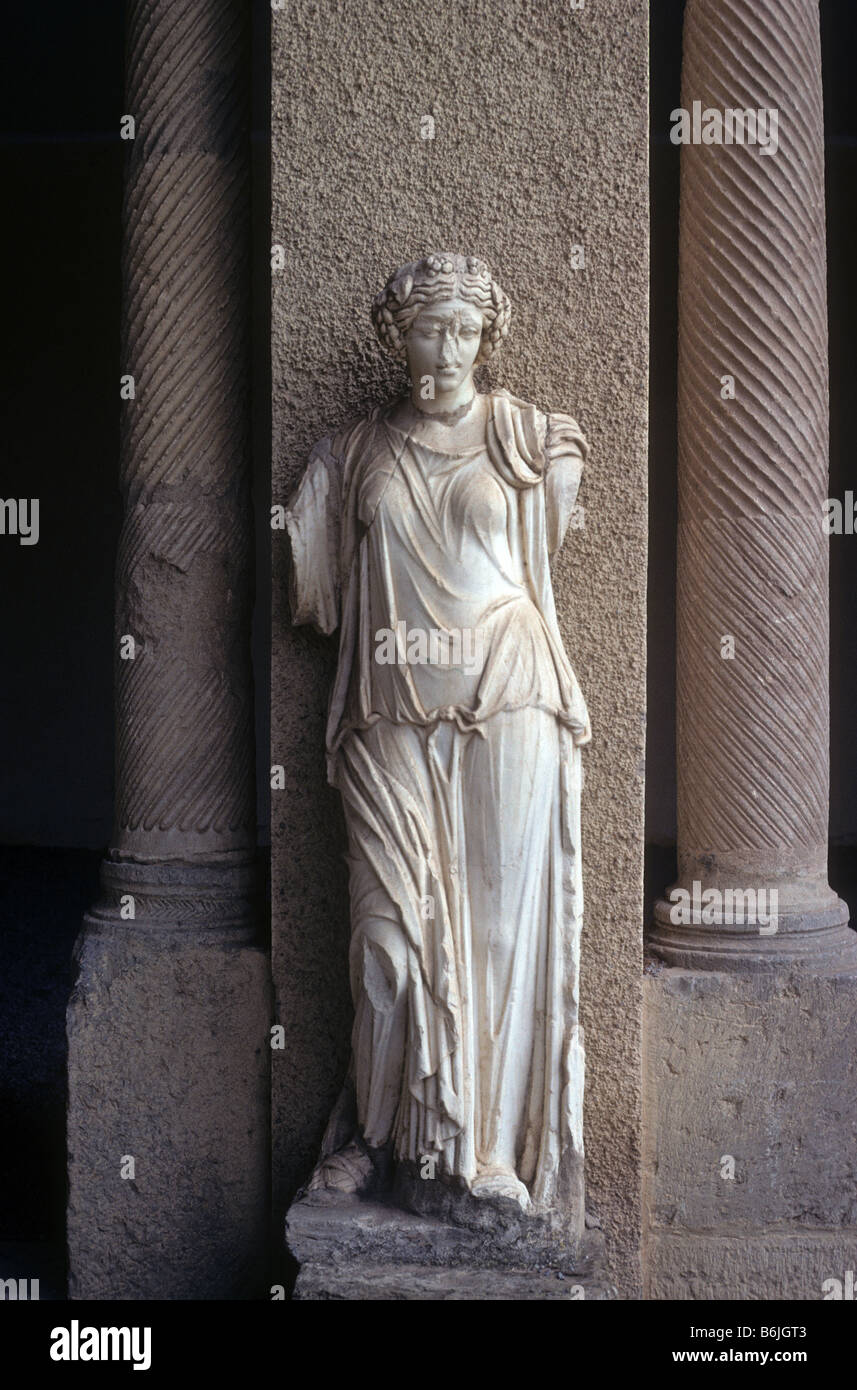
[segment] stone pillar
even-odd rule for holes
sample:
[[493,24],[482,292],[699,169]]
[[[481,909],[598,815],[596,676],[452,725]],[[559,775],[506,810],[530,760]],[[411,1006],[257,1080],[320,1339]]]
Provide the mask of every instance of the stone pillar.
[[124,403],[120,472],[125,508],[117,565],[116,650],[116,825],[98,903],[87,916],[76,950],[78,974],[69,1010],[69,1293],[76,1298],[234,1298],[260,1291],[266,1266],[269,1141],[267,1064],[270,1015],[267,957],[256,940],[253,706],[250,645],[253,543],[249,469],[250,254],[249,9],[241,0],[136,0],[128,8],[126,112],[136,121],[126,178],[122,372],[134,378],[134,397]]
[[[697,968],[761,968],[795,963],[824,970],[857,964],[847,907],[828,885],[828,540],[823,524],[828,472],[828,396],[822,87],[817,2],[806,0],[689,0],[685,18],[682,103],[703,139],[681,151],[678,428],[679,432],[679,499],[677,643],[678,886],[691,897],[692,922],[677,922],[679,903],[659,902],[651,945],[667,962]],[[769,145],[703,143],[727,108],[775,110],[763,129]],[[750,909],[751,922],[730,921],[730,892],[734,918],[741,902]]]

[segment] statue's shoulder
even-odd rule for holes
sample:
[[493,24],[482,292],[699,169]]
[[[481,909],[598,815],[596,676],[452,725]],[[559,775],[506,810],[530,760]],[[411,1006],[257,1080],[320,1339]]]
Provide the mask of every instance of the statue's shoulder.
[[544,461],[544,452],[550,418],[538,407],[504,389],[488,392],[491,406],[490,425],[497,433],[499,441],[505,446],[507,451],[520,452],[528,464],[540,472]]
[[537,417],[543,420],[547,420],[547,415],[533,404],[513,394],[506,389],[502,388],[487,393],[493,406],[504,402],[513,413]]
[[312,457],[322,456],[342,467],[357,454],[373,439],[378,427],[394,407],[395,401],[374,408],[366,415],[355,417],[316,443],[312,451]]
[[525,437],[535,441],[538,452],[544,455],[549,464],[554,457],[568,453],[574,453],[585,460],[589,452],[589,446],[584,433],[577,421],[565,411],[544,412],[537,407],[505,391],[491,392],[492,398],[502,398],[511,414],[517,416]]

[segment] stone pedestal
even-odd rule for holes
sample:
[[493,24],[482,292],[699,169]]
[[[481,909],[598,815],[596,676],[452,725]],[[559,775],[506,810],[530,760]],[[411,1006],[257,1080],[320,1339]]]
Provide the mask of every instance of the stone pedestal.
[[319,1203],[307,1198],[296,1201],[287,1212],[286,1246],[301,1266],[293,1296],[299,1300],[537,1301],[604,1300],[617,1297],[607,1271],[603,1233],[591,1227],[574,1256],[559,1243],[526,1235],[516,1220],[482,1233],[402,1210],[380,1201],[328,1197]]
[[70,1297],[74,1299],[205,1299],[263,1296],[267,1277],[269,1145],[266,1019],[270,1016],[268,960],[262,949],[234,943],[201,923],[195,931],[97,926],[90,920],[77,946],[77,978],[69,1011],[68,1129]]
[[649,1223],[646,1296],[658,1299],[823,1299],[823,1283],[857,1268],[857,980],[852,974],[824,977],[802,971],[760,975],[654,968],[645,981],[648,1062],[646,1103],[650,1136],[645,1157],[644,1191]]

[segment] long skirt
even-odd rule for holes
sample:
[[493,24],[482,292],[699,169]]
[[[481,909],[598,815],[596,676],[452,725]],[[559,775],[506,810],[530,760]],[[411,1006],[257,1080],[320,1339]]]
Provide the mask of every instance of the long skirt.
[[583,1041],[578,1021],[579,946],[583,904],[580,853],[580,752],[567,731],[549,711],[527,708],[497,714],[465,730],[449,720],[427,727],[383,721],[350,733],[338,752],[336,782],[343,796],[348,830],[352,934],[350,960],[354,1004],[353,1057],[359,1121],[368,1144],[381,1146],[393,1140],[397,1157],[415,1162],[433,1156],[437,1175],[458,1176],[469,1184],[484,1171],[509,1170],[527,1185],[535,1208],[553,1202],[565,1163],[582,1160]]

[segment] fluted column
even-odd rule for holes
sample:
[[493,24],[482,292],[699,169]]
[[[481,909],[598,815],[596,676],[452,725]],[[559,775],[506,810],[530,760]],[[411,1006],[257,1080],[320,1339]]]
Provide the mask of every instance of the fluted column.
[[[80,972],[69,1012],[69,1237],[72,1293],[78,1297],[234,1297],[253,1292],[264,1264],[268,1155],[266,1061],[269,1012],[265,955],[256,945],[253,695],[250,656],[253,556],[249,445],[250,287],[249,8],[243,0],[134,0],[128,5],[126,110],[136,124],[125,173],[122,374],[134,384],[123,405],[120,472],[124,511],[116,574],[116,822],[99,901],[88,915],[77,950]],[[132,1159],[132,1190],[119,1170],[122,1156]]]
[[[703,968],[760,967],[796,963],[826,969],[857,964],[846,906],[828,885],[828,542],[822,521],[828,486],[828,397],[822,87],[817,0],[687,0],[681,102],[688,114],[701,102],[698,130],[717,130],[707,111],[776,110],[775,140],[762,144],[686,143],[681,152],[679,327],[679,514],[677,604],[678,885],[688,896],[658,903],[651,946],[670,963]],[[691,922],[680,920],[689,900]]]

